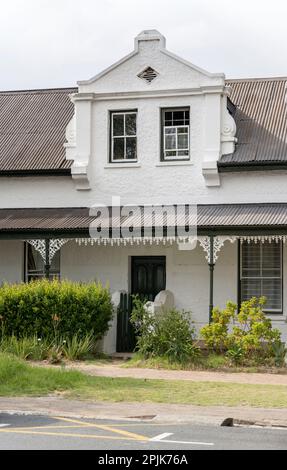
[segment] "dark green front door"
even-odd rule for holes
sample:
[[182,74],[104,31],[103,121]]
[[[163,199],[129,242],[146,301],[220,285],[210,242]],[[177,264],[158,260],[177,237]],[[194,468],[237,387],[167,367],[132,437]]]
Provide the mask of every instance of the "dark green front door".
[[145,299],[153,301],[155,297],[161,290],[165,290],[166,286],[166,258],[163,256],[153,256],[149,257],[143,256],[138,257],[132,257],[132,277],[131,294],[138,294]]

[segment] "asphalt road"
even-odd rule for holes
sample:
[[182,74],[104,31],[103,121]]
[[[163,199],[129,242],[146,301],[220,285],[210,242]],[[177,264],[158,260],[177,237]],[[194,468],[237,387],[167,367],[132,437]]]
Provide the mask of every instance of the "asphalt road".
[[201,425],[178,423],[159,424],[154,422],[95,420],[53,417],[29,415],[11,415],[2,413],[0,417],[0,450],[90,450],[94,449],[105,450],[139,450],[143,451],[152,450],[217,450],[246,449],[287,450],[287,429],[279,429],[244,427],[223,427],[212,425]]

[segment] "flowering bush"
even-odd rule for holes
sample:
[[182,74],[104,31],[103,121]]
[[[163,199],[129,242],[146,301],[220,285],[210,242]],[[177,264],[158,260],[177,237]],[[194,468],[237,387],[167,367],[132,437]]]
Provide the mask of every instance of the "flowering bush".
[[247,358],[258,357],[265,358],[273,356],[273,343],[280,342],[281,334],[279,330],[272,328],[271,320],[264,314],[263,310],[266,300],[264,297],[259,298],[253,297],[250,300],[242,302],[237,315],[237,304],[228,301],[226,308],[222,310],[216,308],[213,310],[212,323],[203,327],[200,333],[206,344],[210,349],[221,352],[227,351],[228,358],[235,357],[237,362],[241,358]]

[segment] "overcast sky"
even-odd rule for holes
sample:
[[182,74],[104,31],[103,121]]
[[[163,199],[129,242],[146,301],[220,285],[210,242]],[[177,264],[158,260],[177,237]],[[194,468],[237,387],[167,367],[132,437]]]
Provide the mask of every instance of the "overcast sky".
[[103,0],[1,0],[0,19],[0,90],[52,87],[74,86],[78,80],[89,78],[130,52],[133,48],[133,39],[142,29],[158,29],[167,38],[167,49],[211,72],[224,72],[228,78],[275,76],[287,76],[287,0]]

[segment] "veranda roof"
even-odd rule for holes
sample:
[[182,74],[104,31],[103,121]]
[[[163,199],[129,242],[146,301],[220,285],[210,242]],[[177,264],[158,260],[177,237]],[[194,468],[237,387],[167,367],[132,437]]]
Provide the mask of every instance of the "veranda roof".
[[[270,233],[287,234],[287,203],[266,203],[262,204],[229,204],[201,205],[197,206],[197,215],[192,214],[191,223],[197,225],[197,234],[204,234],[212,233],[217,234],[236,234]],[[97,220],[97,212],[93,208],[92,216],[89,208],[27,208],[23,209],[0,209],[0,238],[4,239],[15,238],[67,237],[68,238],[89,237],[89,226]],[[104,219],[103,225],[111,228],[112,212],[110,207],[108,218]],[[133,227],[142,229],[142,217],[133,219]],[[121,217],[120,222],[121,227],[127,228],[129,224],[127,217]],[[177,226],[185,226],[185,220],[181,214],[177,220]],[[167,229],[166,218],[162,217],[158,225]]]

